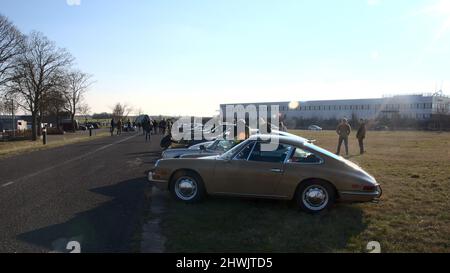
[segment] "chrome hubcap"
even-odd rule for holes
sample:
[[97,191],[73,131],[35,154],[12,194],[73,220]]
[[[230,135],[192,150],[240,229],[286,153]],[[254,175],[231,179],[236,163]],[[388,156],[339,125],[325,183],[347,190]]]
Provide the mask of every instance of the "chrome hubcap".
[[323,210],[321,209],[325,208],[328,203],[328,194],[326,190],[326,189],[319,185],[312,185],[305,189],[303,193],[302,200],[303,198],[303,204],[309,209],[316,211]]
[[181,177],[176,181],[175,186],[175,192],[178,198],[179,198],[183,200],[190,200],[195,197],[195,196],[197,192],[197,182],[193,179],[189,177]]

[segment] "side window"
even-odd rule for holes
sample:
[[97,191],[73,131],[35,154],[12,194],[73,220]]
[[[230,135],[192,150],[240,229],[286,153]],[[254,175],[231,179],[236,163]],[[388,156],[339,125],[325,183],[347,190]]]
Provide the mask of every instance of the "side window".
[[247,160],[248,157],[255,143],[253,142],[251,142],[251,143],[247,145],[236,155],[234,159],[237,160]]
[[277,149],[276,149],[272,151],[261,151],[261,143],[259,142],[257,143],[256,143],[255,147],[249,159],[250,161],[269,162],[280,163],[284,162],[286,158],[290,152],[290,146],[282,144],[279,144]]
[[312,153],[305,150],[299,148],[295,148],[295,150],[290,159],[289,162],[296,163],[320,163],[321,161],[321,159]]

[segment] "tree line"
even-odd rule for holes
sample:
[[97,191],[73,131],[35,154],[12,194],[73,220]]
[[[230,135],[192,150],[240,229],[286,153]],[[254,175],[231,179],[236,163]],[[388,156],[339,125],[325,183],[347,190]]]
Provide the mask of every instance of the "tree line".
[[91,75],[83,72],[75,67],[75,59],[66,49],[58,47],[54,42],[50,40],[41,32],[35,31],[25,35],[6,17],[0,14],[0,112],[10,112],[19,108],[31,114],[32,120],[32,140],[36,141],[41,132],[41,124],[44,116],[54,115],[58,120],[62,113],[68,113],[73,124],[75,124],[75,116],[80,113],[84,114],[89,112],[89,107],[83,97],[93,83]]

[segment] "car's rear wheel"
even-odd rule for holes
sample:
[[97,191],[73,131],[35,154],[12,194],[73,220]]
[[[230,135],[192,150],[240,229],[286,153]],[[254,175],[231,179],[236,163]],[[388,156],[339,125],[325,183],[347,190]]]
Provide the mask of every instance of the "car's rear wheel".
[[188,203],[193,203],[201,201],[205,195],[205,188],[202,179],[196,173],[189,171],[180,171],[175,174],[172,179],[170,186],[170,190],[173,196],[178,200]]
[[303,211],[314,214],[319,213],[330,208],[334,204],[335,200],[335,191],[332,185],[327,182],[319,180],[311,180],[301,184],[297,190],[296,201],[298,205]]

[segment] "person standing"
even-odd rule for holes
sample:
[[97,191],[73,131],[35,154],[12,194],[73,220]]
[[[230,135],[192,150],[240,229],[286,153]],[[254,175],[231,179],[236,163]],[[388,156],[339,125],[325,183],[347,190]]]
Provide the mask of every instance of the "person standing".
[[168,123],[167,125],[168,129],[167,127],[169,134],[172,130],[173,122],[170,118],[167,122]]
[[111,119],[110,125],[111,127],[110,131],[111,129],[111,136],[113,136],[115,126],[115,122],[114,119]]
[[122,123],[120,119],[117,121],[117,135],[121,135],[122,127]]
[[359,129],[358,129],[356,137],[357,137],[360,149],[360,153],[361,155],[365,153],[364,146],[364,140],[366,136],[366,127],[365,122],[362,118],[360,121]]
[[158,122],[155,120],[153,120],[153,124],[154,134],[157,135],[158,133]]
[[152,125],[150,120],[149,119],[145,121],[143,128],[145,132],[146,143],[148,141],[151,141],[151,137]]
[[348,146],[348,136],[350,135],[351,131],[351,127],[348,122],[347,119],[343,119],[336,129],[336,131],[339,136],[337,152],[337,155],[339,155],[341,150],[342,142],[344,142],[347,157],[349,155]]
[[162,134],[164,136],[166,132],[166,127],[167,125],[165,119],[162,119],[159,124],[160,128],[160,131]]
[[128,118],[127,125],[127,132],[130,132],[132,127],[131,126],[131,122]]
[[141,127],[141,121],[139,121],[138,123],[137,121],[138,133],[140,133]]

